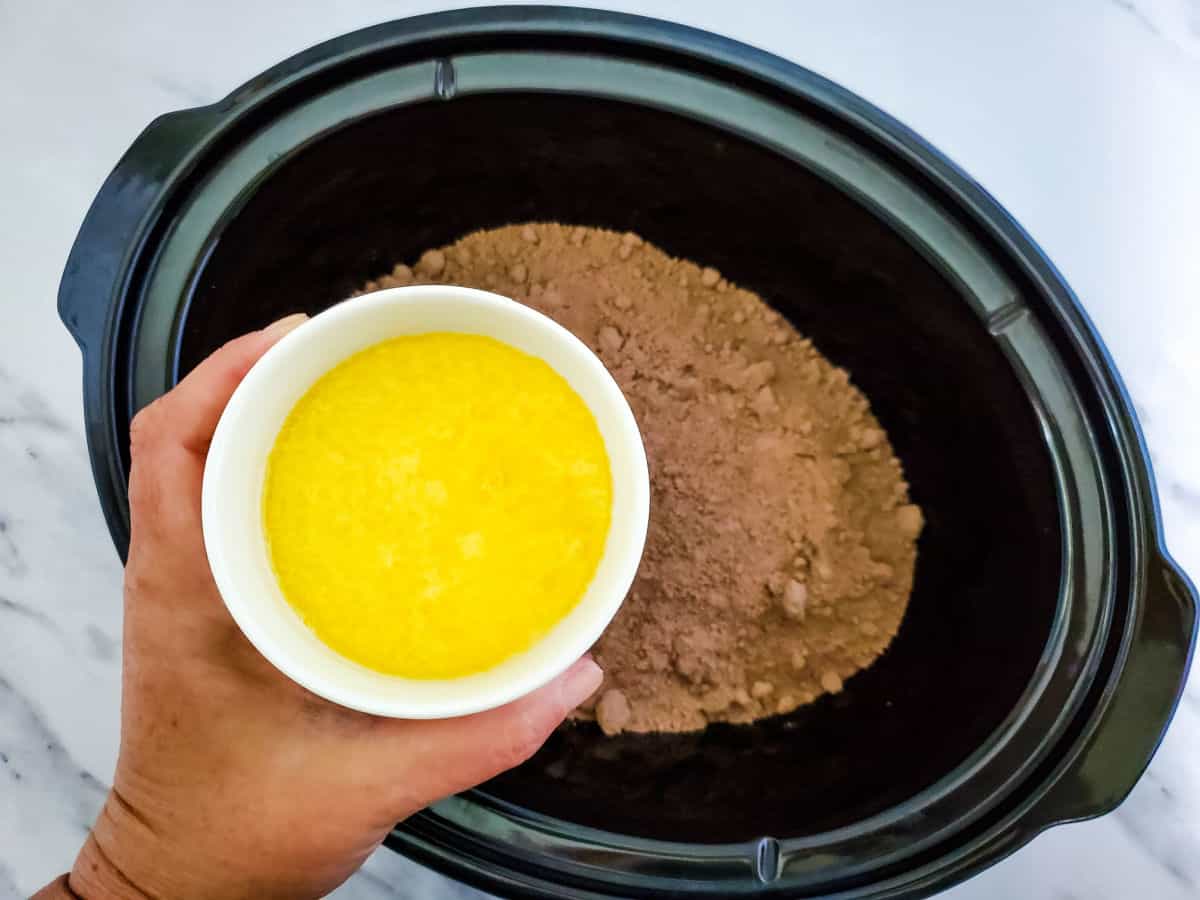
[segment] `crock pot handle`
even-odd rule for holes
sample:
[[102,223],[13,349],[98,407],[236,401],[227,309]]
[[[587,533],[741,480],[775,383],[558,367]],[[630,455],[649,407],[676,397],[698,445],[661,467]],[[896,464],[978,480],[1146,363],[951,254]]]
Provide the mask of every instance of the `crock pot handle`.
[[86,216],[70,252],[59,289],[58,302],[59,316],[78,344],[86,362],[95,357],[103,340],[109,314],[115,313],[124,263],[152,226],[164,202],[164,183],[178,176],[182,167],[190,166],[189,157],[223,115],[219,105],[165,114],[152,122],[136,140],[101,187]]
[[1161,740],[1183,690],[1196,637],[1197,593],[1180,569],[1165,555],[1152,564],[1140,621],[1136,625],[1128,655],[1113,696],[1098,725],[1074,763],[1034,809],[1029,824],[1039,828],[1093,817],[1113,811],[1125,798],[1146,769]]

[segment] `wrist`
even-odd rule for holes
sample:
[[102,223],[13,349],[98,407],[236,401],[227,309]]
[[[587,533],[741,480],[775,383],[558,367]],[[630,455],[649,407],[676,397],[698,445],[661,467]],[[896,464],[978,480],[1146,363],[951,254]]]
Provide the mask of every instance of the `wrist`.
[[152,895],[138,885],[140,877],[133,872],[130,863],[139,856],[146,858],[145,854],[137,851],[131,838],[127,813],[121,808],[121,804],[110,795],[70,872],[63,880],[64,894],[52,895],[77,900],[150,900]]
[[69,876],[63,875],[33,894],[30,900],[83,900],[71,890],[68,880]]

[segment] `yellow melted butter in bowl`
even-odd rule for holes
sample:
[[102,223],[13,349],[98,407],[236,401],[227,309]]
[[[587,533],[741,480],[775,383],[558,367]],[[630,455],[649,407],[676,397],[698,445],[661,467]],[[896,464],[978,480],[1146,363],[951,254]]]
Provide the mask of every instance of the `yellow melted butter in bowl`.
[[543,361],[489,337],[454,333],[432,333],[386,340],[343,361],[315,382],[290,411],[270,453],[263,495],[263,520],[272,563],[284,596],[322,642],[349,659],[382,673],[421,679],[448,679],[483,671],[534,645],[582,599],[603,555],[611,519],[612,478],[603,439],[591,411],[560,374]]

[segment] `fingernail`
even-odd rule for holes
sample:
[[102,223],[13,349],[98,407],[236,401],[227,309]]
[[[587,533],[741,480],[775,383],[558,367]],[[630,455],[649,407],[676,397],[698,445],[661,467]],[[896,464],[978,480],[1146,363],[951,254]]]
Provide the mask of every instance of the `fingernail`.
[[601,685],[603,678],[603,673],[601,669],[589,656],[585,656],[573,665],[568,671],[563,683],[564,700],[571,709],[577,706],[590,697]]
[[307,314],[301,312],[292,314],[280,319],[263,329],[263,333],[272,338],[279,339],[309,319]]

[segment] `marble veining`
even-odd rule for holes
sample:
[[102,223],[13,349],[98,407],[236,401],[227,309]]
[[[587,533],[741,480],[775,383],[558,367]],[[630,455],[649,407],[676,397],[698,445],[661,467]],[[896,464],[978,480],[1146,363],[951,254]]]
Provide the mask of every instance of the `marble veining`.
[[1109,0],[1117,7],[1132,16],[1154,35],[1170,43],[1182,52],[1200,57],[1200,4],[1193,0]]
[[[0,900],[26,895],[68,867],[105,795],[117,751],[121,632],[121,571],[98,509],[82,429],[79,356],[54,311],[57,282],[74,234],[99,184],[141,128],[162,112],[215,101],[258,71],[308,46],[351,29],[443,5],[405,0],[366,0],[316,5],[218,0],[198,6],[122,0],[97,5],[45,0],[0,6],[0,118],[7,125],[0,146],[0,245]],[[659,16],[718,31],[789,57],[853,89],[907,123],[958,162],[1021,221],[1071,282],[1121,370],[1136,407],[1156,469],[1168,545],[1185,570],[1200,576],[1200,393],[1197,214],[1200,204],[1200,0],[932,0],[908,5],[875,0],[799,5],[787,0],[732,4],[708,0],[592,0],[594,5]],[[1200,891],[1200,678],[1194,673],[1174,723],[1150,769],[1118,812],[1095,821],[1054,828],[987,872],[945,894],[953,900],[1129,900],[1195,900]],[[383,850],[333,896],[343,900],[442,900],[483,896]]]

